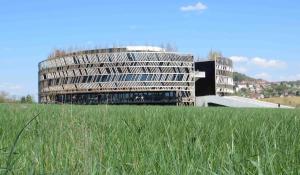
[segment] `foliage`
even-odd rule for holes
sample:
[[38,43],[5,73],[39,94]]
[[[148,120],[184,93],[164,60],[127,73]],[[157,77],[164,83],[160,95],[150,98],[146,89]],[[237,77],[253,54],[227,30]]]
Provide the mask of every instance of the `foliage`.
[[0,92],[0,103],[21,103],[19,102],[24,103],[34,103],[34,101],[33,96],[29,95],[25,96],[23,96],[19,99],[18,99],[14,96],[10,96],[9,93],[5,92]]
[[12,103],[17,102],[16,98],[14,96],[10,96],[9,93],[2,91],[0,91],[0,103]]
[[0,103],[4,103],[8,101],[9,97],[8,98],[8,93],[4,92],[0,92]]
[[234,72],[233,75],[233,79],[235,82],[250,81],[254,81],[255,79],[248,76],[244,74],[236,72]]
[[67,52],[65,50],[61,49],[55,49],[48,57],[48,59],[53,59],[57,57],[61,57],[65,55]]
[[[268,83],[263,81],[263,83],[267,83],[267,85],[264,84],[263,87],[261,94],[262,94],[266,97],[270,97],[287,96],[289,95],[294,96],[299,96],[300,91],[300,87],[299,83],[300,81],[294,81],[273,83]],[[237,86],[238,85],[244,81],[255,86],[261,86],[261,79],[255,79],[248,76],[247,75],[236,72],[234,72],[233,75],[233,79]],[[246,95],[247,96],[252,93],[251,92],[247,93],[248,92],[239,92],[235,94],[238,95]]]
[[21,98],[20,102],[23,103],[33,103],[34,101],[32,96],[30,95],[25,96],[21,97]]
[[218,51],[215,51],[211,50],[208,55],[208,59],[211,60],[216,60],[220,58],[220,57],[224,57],[223,56],[222,52]]
[[243,88],[239,91],[234,93],[236,94],[233,95],[244,97],[250,97],[251,92],[250,91],[249,89]]
[[167,43],[165,44],[163,43],[159,46],[164,49],[168,52],[177,52],[178,50],[177,46],[175,44],[171,43]]
[[270,86],[263,91],[265,92],[263,92],[266,97],[275,97],[291,95],[293,96],[297,96],[297,92],[299,91],[299,87],[295,86],[293,86],[290,84],[285,83],[281,82],[282,83],[274,83]]
[[0,109],[0,167],[5,171],[8,152],[12,146],[17,134],[35,114],[40,113],[39,117],[24,131],[17,144],[12,159],[14,165],[11,172],[15,174],[260,174],[300,174],[299,166],[300,125],[299,110],[269,109],[242,109],[220,108],[175,107],[161,106],[92,106],[1,104]]

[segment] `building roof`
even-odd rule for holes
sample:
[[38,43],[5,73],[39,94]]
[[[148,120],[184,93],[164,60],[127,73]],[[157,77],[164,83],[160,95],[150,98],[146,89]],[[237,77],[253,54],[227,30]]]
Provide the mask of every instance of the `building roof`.
[[126,49],[128,51],[140,51],[155,52],[166,52],[166,50],[164,48],[152,46],[127,46]]
[[64,56],[71,56],[83,54],[87,54],[102,53],[109,53],[128,52],[167,52],[166,49],[160,47],[150,46],[127,46],[123,47],[117,47],[105,48],[86,50],[75,51],[71,52],[67,52],[63,50],[57,50],[52,53],[48,58],[49,59],[53,59]]

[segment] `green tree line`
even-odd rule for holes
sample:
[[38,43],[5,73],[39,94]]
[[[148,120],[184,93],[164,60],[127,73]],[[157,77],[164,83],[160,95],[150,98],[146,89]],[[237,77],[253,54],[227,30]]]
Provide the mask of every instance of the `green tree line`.
[[16,97],[12,97],[8,94],[10,93],[5,92],[1,91],[3,92],[0,92],[0,103],[33,103],[35,102],[33,96],[31,95],[22,96],[20,99],[14,98]]

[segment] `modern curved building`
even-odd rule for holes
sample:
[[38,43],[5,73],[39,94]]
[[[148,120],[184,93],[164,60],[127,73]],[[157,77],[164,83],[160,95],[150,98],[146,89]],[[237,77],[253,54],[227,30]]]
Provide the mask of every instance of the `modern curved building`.
[[194,89],[194,60],[192,55],[168,52],[163,49],[158,47],[136,46],[129,47],[89,50],[63,54],[49,58],[39,63],[39,103],[61,103],[84,104],[152,104],[183,105],[193,105],[195,100]]

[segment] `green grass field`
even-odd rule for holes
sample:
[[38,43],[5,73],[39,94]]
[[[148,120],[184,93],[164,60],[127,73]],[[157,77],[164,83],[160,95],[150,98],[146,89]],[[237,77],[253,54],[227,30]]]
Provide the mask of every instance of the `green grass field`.
[[[149,106],[93,106],[27,105],[1,104],[0,109],[0,173],[27,174],[300,174],[300,110],[268,109],[243,109]],[[9,152],[18,133],[26,123],[37,113],[41,113],[23,132],[10,159]]]

